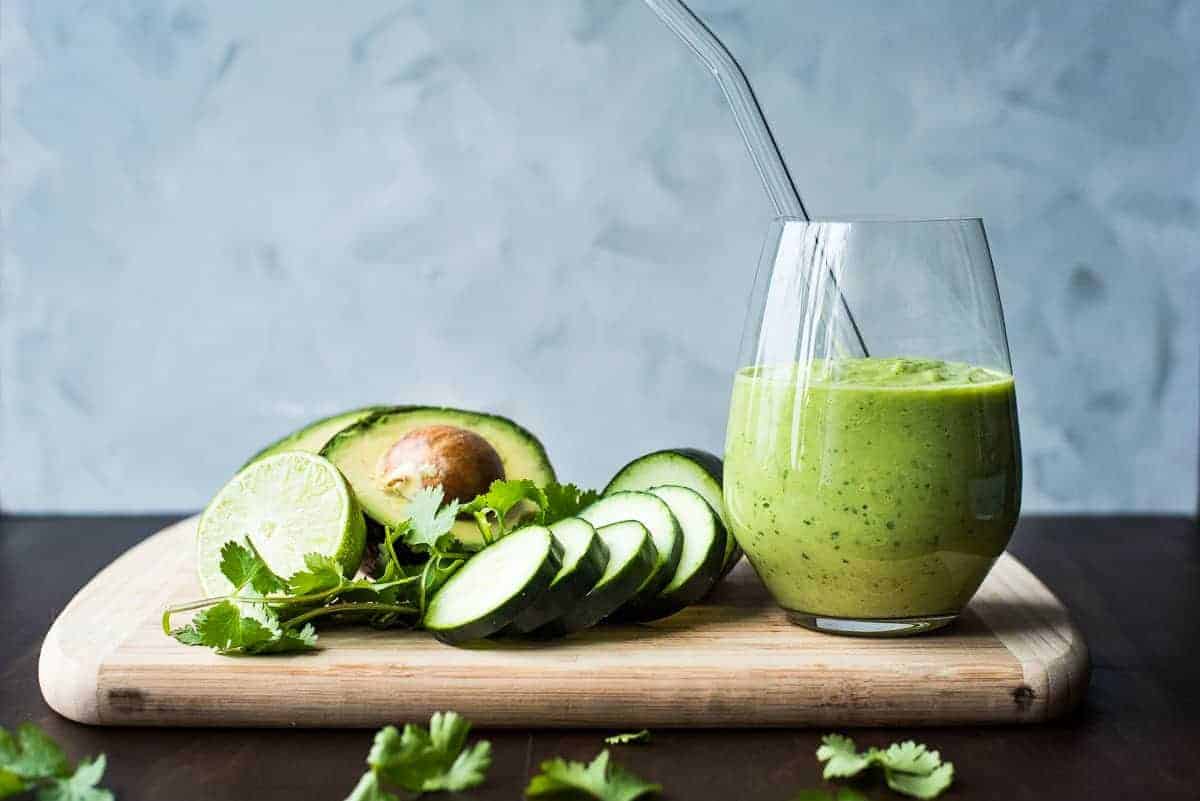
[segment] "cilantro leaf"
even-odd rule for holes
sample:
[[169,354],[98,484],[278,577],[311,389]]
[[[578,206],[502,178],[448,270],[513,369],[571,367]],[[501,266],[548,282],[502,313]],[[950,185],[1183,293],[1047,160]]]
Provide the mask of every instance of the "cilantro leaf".
[[222,545],[220,567],[221,571],[234,587],[234,594],[241,592],[245,587],[249,586],[262,596],[285,589],[284,581],[271,571],[247,537],[245,546],[231,540]]
[[599,493],[593,490],[582,490],[574,484],[568,484],[562,485],[552,481],[542,487],[546,501],[542,523],[548,525],[563,519],[577,515],[582,510],[593,503],[600,497]]
[[399,801],[398,796],[385,790],[379,783],[377,775],[371,770],[362,775],[350,794],[346,797],[345,801]]
[[[514,480],[494,480],[486,493],[478,496],[460,510],[474,516],[485,542],[489,543],[504,536],[524,522],[542,522],[547,504],[546,494],[532,481],[527,479]],[[532,503],[537,509],[525,520],[510,520],[510,513],[525,501]],[[496,529],[492,528],[491,519],[495,519]]]
[[93,760],[83,760],[71,776],[64,778],[56,778],[38,790],[37,801],[113,801],[114,797],[113,793],[106,789],[96,787],[102,777],[106,767],[106,757],[102,754]]
[[407,529],[403,535],[405,542],[415,550],[430,552],[437,550],[448,550],[453,540],[449,533],[460,510],[458,500],[453,500],[442,507],[443,491],[440,485],[421,489],[412,496],[407,507],[409,518]]
[[471,724],[455,712],[440,712],[433,715],[428,729],[409,723],[402,731],[391,725],[377,732],[367,759],[370,770],[359,781],[346,801],[392,801],[397,798],[385,786],[393,785],[409,792],[462,791],[482,784],[491,763],[491,747],[488,741],[480,741],[467,748],[466,741]]
[[463,749],[442,775],[430,778],[423,784],[423,790],[428,791],[443,790],[457,792],[481,785],[486,777],[486,773],[491,764],[491,746],[489,741],[482,741],[469,748]]
[[923,745],[910,740],[902,743],[894,743],[883,752],[873,749],[870,754],[878,764],[882,765],[885,769],[913,774],[926,775],[932,772],[942,764],[939,753],[935,751],[930,751]]
[[894,744],[883,750],[873,748],[864,753],[857,752],[853,739],[831,733],[822,738],[822,744],[817,753],[818,760],[825,762],[824,779],[855,776],[873,765],[882,768],[888,786],[897,792],[922,799],[932,799],[949,787],[953,780],[954,770],[952,762],[943,763],[939,753],[912,741]]
[[593,799],[597,801],[630,801],[661,793],[661,785],[646,782],[615,765],[610,767],[608,750],[603,750],[589,765],[557,758],[541,763],[541,774],[533,777],[525,791],[526,798],[563,799]]
[[885,770],[885,776],[888,786],[895,791],[907,795],[920,799],[932,799],[949,787],[953,780],[954,769],[953,764],[948,762],[940,765],[926,774],[919,774],[907,773],[889,769]]
[[429,732],[431,746],[446,758],[454,756],[454,761],[447,767],[442,775],[427,780],[423,789],[461,791],[481,784],[491,763],[490,742],[481,741],[471,748],[465,748],[466,739],[472,725],[454,711],[449,711],[442,713],[434,713],[431,719]]
[[55,741],[30,722],[17,726],[16,737],[0,727],[0,770],[25,781],[65,776],[70,773],[70,764],[65,754]]
[[604,738],[605,743],[612,745],[616,745],[640,743],[645,743],[649,742],[651,738],[650,730],[644,729],[637,732],[629,733],[620,733]]
[[36,790],[37,801],[114,801],[111,791],[96,787],[103,775],[106,765],[105,755],[101,755],[92,760],[83,760],[74,770],[65,754],[55,741],[30,722],[17,727],[16,736],[0,727],[0,798]]
[[3,768],[0,768],[0,799],[6,798],[19,793],[25,792],[29,788],[25,781],[15,774]]
[[851,777],[856,775],[871,765],[873,761],[866,755],[857,754],[856,745],[852,739],[838,734],[830,734],[822,737],[822,744],[817,751],[818,760],[826,763],[823,774],[823,779]]
[[287,579],[287,586],[291,593],[297,595],[310,595],[333,591],[343,586],[345,582],[341,565],[335,558],[314,552],[304,555],[304,562],[307,569],[295,573]]
[[211,647],[223,654],[261,654],[308,650],[315,647],[317,636],[311,625],[305,624],[300,630],[281,626],[275,613],[263,605],[239,604],[226,600],[197,613],[189,625],[171,632],[178,641],[187,645],[201,645]]

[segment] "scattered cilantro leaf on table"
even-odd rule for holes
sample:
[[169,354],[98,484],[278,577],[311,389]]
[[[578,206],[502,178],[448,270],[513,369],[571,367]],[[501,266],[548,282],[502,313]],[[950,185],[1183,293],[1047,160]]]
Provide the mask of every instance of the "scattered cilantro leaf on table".
[[36,791],[38,801],[113,801],[114,796],[110,791],[96,786],[103,776],[106,766],[105,756],[101,755],[91,760],[85,759],[73,768],[65,754],[55,741],[30,722],[17,727],[15,735],[0,727],[0,798]]
[[559,801],[633,801],[662,793],[661,785],[647,782],[617,766],[609,763],[610,753],[605,749],[589,764],[556,758],[541,763],[541,773],[533,777],[525,791],[526,798]]
[[41,779],[64,775],[70,772],[70,764],[65,754],[55,741],[31,723],[24,723],[17,727],[15,736],[0,727],[0,769],[21,779]]
[[454,712],[437,712],[432,716],[428,730],[410,723],[400,730],[393,726],[386,727],[377,733],[367,758],[369,769],[360,779],[345,801],[398,801],[398,797],[388,788],[393,787],[412,793],[444,791],[457,792],[475,787],[483,783],[491,763],[491,747],[489,741],[480,741],[469,747],[465,744],[472,724]]
[[823,775],[825,779],[854,777],[873,765],[882,768],[887,785],[894,791],[920,799],[932,799],[949,787],[953,780],[954,768],[951,762],[942,762],[939,752],[929,750],[926,746],[910,741],[894,744],[883,750],[873,748],[859,753],[853,740],[842,735],[830,734],[822,738],[822,744],[816,752],[818,760],[825,763]]
[[944,763],[927,774],[911,774],[885,768],[885,778],[889,787],[894,791],[920,799],[933,799],[949,787],[953,780],[954,769],[952,763]]
[[859,754],[853,739],[837,734],[829,734],[822,738],[822,744],[817,751],[818,760],[825,763],[823,779],[853,777],[871,765],[871,761],[866,754]]
[[38,790],[37,801],[113,801],[114,796],[111,791],[96,786],[101,779],[106,768],[106,757],[102,754],[94,760],[83,760],[72,774],[64,778],[56,778]]
[[644,729],[637,732],[627,733],[620,733],[604,738],[604,742],[610,745],[617,745],[641,743],[645,743],[649,742],[651,738],[650,730]]
[[882,752],[874,751],[877,761],[888,769],[912,774],[927,775],[942,765],[939,752],[935,751],[929,751],[925,745],[916,743],[912,741],[906,741],[901,743],[894,743]]

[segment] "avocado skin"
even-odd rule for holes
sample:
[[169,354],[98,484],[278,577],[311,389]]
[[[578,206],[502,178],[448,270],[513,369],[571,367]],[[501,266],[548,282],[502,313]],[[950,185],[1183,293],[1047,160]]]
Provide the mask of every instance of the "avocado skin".
[[[345,418],[348,426],[357,421],[389,407],[377,405],[349,410],[315,420],[267,445],[250,457],[239,469],[244,469],[258,460],[285,450],[297,449],[317,453],[323,448],[299,447],[293,447],[294,443],[302,442],[311,432],[341,418]],[[328,439],[321,446],[327,443]]]

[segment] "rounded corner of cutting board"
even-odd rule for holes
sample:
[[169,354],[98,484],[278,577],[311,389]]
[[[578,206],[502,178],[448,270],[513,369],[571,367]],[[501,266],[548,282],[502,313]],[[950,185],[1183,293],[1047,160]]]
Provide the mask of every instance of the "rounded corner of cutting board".
[[[182,520],[154,534],[128,550],[99,572],[81,588],[53,622],[42,643],[38,663],[39,688],[45,701],[56,713],[81,724],[100,725],[105,723],[100,704],[100,675],[105,657],[122,643],[144,618],[147,599],[160,599],[164,594],[163,575],[171,576],[173,569],[172,561],[190,560],[191,555],[186,548],[180,554],[177,540],[187,537],[198,519],[194,516]],[[146,563],[162,566],[166,574],[139,569]],[[114,593],[114,587],[121,587],[122,593]]]
[[75,659],[65,648],[58,630],[57,620],[43,641],[38,664],[38,681],[43,698],[49,707],[60,715],[78,723],[92,725],[101,724],[97,700],[99,664]]
[[[1090,657],[1085,638],[1058,597],[1016,557],[1006,551],[985,584],[988,593],[981,592],[971,606],[1020,664],[1024,674],[1024,684],[1013,691],[1017,704],[1028,703],[1038,711],[1034,719],[1049,721],[1068,716],[1081,704],[1090,681]],[[1038,603],[1015,604],[1015,599],[1038,599]]]

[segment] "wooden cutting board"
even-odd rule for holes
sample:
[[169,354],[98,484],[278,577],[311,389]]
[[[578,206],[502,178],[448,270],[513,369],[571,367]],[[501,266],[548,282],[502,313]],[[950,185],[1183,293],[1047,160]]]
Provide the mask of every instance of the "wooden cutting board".
[[49,630],[40,655],[40,685],[47,703],[64,716],[83,723],[114,725],[370,727],[425,718],[436,709],[456,709],[480,726],[689,727],[908,725],[1038,722],[1064,715],[1082,699],[1089,675],[1085,643],[1057,598],[1015,558],[1004,554],[962,618],[947,630],[911,639],[869,640],[817,634],[790,624],[772,603],[748,564],[743,562],[709,600],[662,621],[637,626],[604,626],[552,643],[489,641],[465,649],[442,645],[425,633],[355,629],[322,631],[319,652],[289,656],[227,657],[177,643],[160,630],[160,611],[165,604],[201,597],[193,568],[195,517],[159,532],[121,556],[80,591]]

